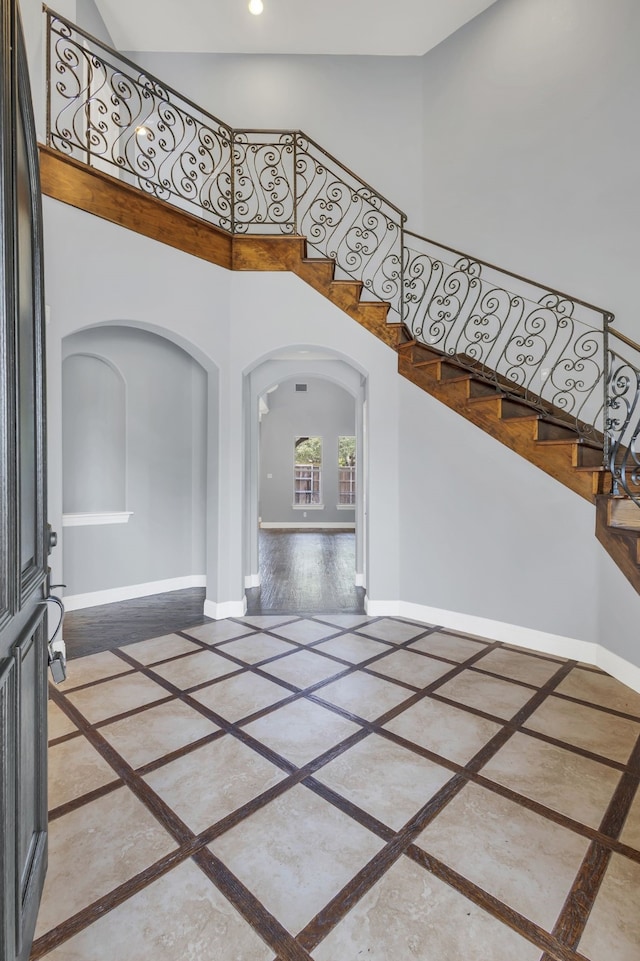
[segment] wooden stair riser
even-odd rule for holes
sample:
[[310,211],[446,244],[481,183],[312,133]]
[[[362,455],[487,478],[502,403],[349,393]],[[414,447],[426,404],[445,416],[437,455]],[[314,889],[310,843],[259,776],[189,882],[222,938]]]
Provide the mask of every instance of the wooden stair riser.
[[[605,496],[599,496],[596,500],[596,537],[614,561],[636,591],[640,593],[640,535],[635,531],[611,527],[608,522],[609,508],[612,498]],[[635,508],[640,512],[640,508]]]
[[631,500],[627,498],[623,498],[611,497],[608,502],[607,523],[609,527],[627,530],[629,531],[640,532],[640,507]]
[[571,443],[548,446],[536,444],[531,421],[503,421],[497,418],[482,405],[469,404],[465,402],[467,387],[463,382],[449,383],[436,381],[425,372],[429,369],[413,365],[405,355],[400,352],[398,369],[402,375],[480,428],[589,501],[593,501],[593,480],[591,472],[578,472],[574,470],[572,461],[574,456]]

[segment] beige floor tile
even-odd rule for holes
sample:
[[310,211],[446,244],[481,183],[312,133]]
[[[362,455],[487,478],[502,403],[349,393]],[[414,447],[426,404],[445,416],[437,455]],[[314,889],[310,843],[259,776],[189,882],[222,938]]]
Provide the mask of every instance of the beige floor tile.
[[216,644],[223,641],[249,634],[253,630],[249,626],[229,620],[224,619],[210,622],[206,624],[191,628],[186,629],[184,633],[197,638],[207,644]]
[[625,713],[640,717],[640,694],[609,675],[596,673],[576,667],[571,672],[556,689],[560,693]]
[[333,615],[317,614],[314,619],[344,628],[351,628],[365,625],[369,620],[365,614],[337,614]]
[[594,961],[637,961],[640,956],[640,865],[614,853],[578,946],[579,953]]
[[290,696],[291,692],[275,683],[249,673],[245,673],[216,682],[209,687],[194,693],[192,697],[229,721],[237,721]]
[[130,672],[133,669],[116,655],[108,651],[77,658],[69,659],[67,663],[67,679],[56,687],[61,690],[67,692],[81,685]]
[[135,673],[122,677],[105,681],[90,688],[67,694],[68,699],[84,716],[92,724],[170,696],[166,690],[145,676]]
[[597,829],[620,779],[620,773],[600,763],[524,734],[516,733],[482,770],[483,775],[578,821]]
[[348,961],[365,958],[369,961],[488,961],[538,961],[540,950],[416,864],[403,856],[356,905],[315,950],[312,955],[315,961]]
[[304,787],[296,786],[211,843],[210,848],[292,934],[299,932],[316,914],[373,856],[384,845],[381,840]]
[[85,737],[81,736],[49,748],[48,757],[49,770],[48,777],[48,810],[53,810],[63,804],[118,779],[118,775],[93,747]]
[[302,689],[306,688],[346,670],[348,666],[307,650],[301,650],[286,657],[265,665],[262,670]]
[[127,645],[122,647],[123,651],[145,666],[169,658],[175,657],[188,652],[195,652],[201,649],[200,646],[176,634],[170,634]]
[[180,689],[185,690],[198,685],[235,672],[239,670],[239,666],[211,651],[203,650],[185,657],[152,667],[153,671]]
[[263,633],[258,633],[238,640],[234,640],[223,645],[220,650],[247,663],[252,664],[258,663],[268,658],[298,650],[295,646],[287,642]]
[[337,757],[315,773],[314,777],[397,831],[453,776],[450,771],[376,734],[371,734],[362,741]]
[[539,687],[544,685],[558,670],[561,665],[556,661],[552,661],[521,652],[503,648],[496,648],[485,655],[477,665],[479,669],[485,670]]
[[561,909],[589,845],[588,840],[506,799],[473,784],[468,784],[416,839],[416,844],[525,916],[550,931]]
[[47,704],[48,718],[48,740],[50,741],[63,736],[77,731],[78,729],[72,720],[50,699]]
[[125,958],[140,961],[249,961],[270,961],[274,954],[208,879],[191,861],[186,861],[46,956],[47,961],[120,961]]
[[603,711],[573,703],[551,694],[526,722],[526,727],[539,732],[617,761],[626,762],[640,733],[640,724],[636,722],[608,714]]
[[475,655],[480,651],[486,648],[486,644],[477,642],[464,637],[436,632],[409,645],[409,649],[416,649],[460,663]]
[[353,714],[371,721],[384,714],[411,696],[412,692],[389,681],[359,672],[355,672],[318,690],[316,694],[324,700],[337,705]]
[[271,630],[275,627],[292,621],[298,618],[294,615],[248,615],[241,619],[240,623],[266,630]]
[[286,774],[236,739],[228,735],[171,762],[143,778],[168,804],[194,832],[198,834],[283,779]]
[[316,704],[303,700],[297,700],[247,725],[244,729],[258,740],[300,767],[331,748],[359,730],[359,726]]
[[337,632],[338,628],[308,620],[300,620],[274,629],[275,633],[284,638],[300,643],[305,644],[314,642],[324,637],[329,637],[333,635]]
[[383,726],[385,728],[414,743],[420,745],[437,754],[462,764],[466,764],[501,728],[499,724],[473,715],[463,710],[433,700],[426,698]]
[[638,789],[625,822],[619,839],[624,843],[640,851],[640,789]]
[[122,787],[52,822],[49,827],[49,865],[36,933],[38,937],[117,887],[175,849],[176,843],[155,818],[127,787]]
[[162,757],[219,729],[214,723],[203,716],[196,710],[178,700],[173,701],[149,708],[141,715],[135,715],[101,728],[101,733],[105,738],[132,767],[136,768]]
[[453,665],[407,650],[400,650],[388,655],[369,666],[368,669],[382,675],[397,679],[419,688],[424,687],[453,669]]
[[350,633],[319,644],[313,649],[328,653],[354,664],[362,662],[391,649],[387,644],[372,640]]
[[535,693],[532,689],[513,682],[491,677],[467,669],[437,689],[437,693],[442,696],[504,719],[511,719]]
[[423,625],[413,624],[389,618],[383,618],[382,620],[368,624],[361,628],[361,631],[368,636],[391,642],[397,644],[403,643],[428,629],[428,625]]

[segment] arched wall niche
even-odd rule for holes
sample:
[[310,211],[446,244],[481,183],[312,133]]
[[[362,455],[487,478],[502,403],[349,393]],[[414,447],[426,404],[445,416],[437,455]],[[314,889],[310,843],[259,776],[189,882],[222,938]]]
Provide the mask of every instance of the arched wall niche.
[[[66,336],[62,343],[63,397],[63,486],[65,511],[123,511],[127,524],[114,520],[74,520],[72,524],[64,523],[64,581],[69,585],[70,609],[122,598],[192,586],[207,586],[216,569],[217,531],[216,500],[218,388],[217,365],[178,335],[167,337],[164,330],[126,321],[114,321],[85,327]],[[90,418],[95,439],[84,444],[82,463],[91,465],[91,470],[75,471],[80,458],[73,446],[79,420],[83,438],[89,433],[82,421]],[[107,491],[99,492],[105,476],[110,479]]]
[[62,368],[63,457],[63,510],[66,515],[85,513],[101,514],[126,511],[126,382],[117,366],[106,358],[93,353],[79,352],[64,357]]

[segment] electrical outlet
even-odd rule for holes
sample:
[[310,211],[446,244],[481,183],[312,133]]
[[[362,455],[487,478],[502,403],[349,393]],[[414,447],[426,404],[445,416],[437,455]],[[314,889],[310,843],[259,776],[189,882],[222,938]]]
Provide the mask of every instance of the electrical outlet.
[[303,512],[303,517],[306,518],[307,516],[307,512]]

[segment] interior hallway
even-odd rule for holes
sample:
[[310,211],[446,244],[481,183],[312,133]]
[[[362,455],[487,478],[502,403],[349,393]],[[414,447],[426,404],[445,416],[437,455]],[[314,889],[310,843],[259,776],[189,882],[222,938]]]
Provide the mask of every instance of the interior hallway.
[[255,615],[204,624],[76,659],[64,686],[52,689],[50,728],[50,865],[32,957],[56,961],[204,961],[304,961],[417,961],[578,961],[637,961],[640,947],[640,696],[594,668],[397,619],[319,614],[313,617]]
[[318,529],[295,530],[277,529],[261,529],[259,533],[259,559],[260,587],[247,590],[247,612],[251,614],[282,613],[364,613],[364,588],[355,587],[356,564],[355,559],[355,532],[346,530]]

